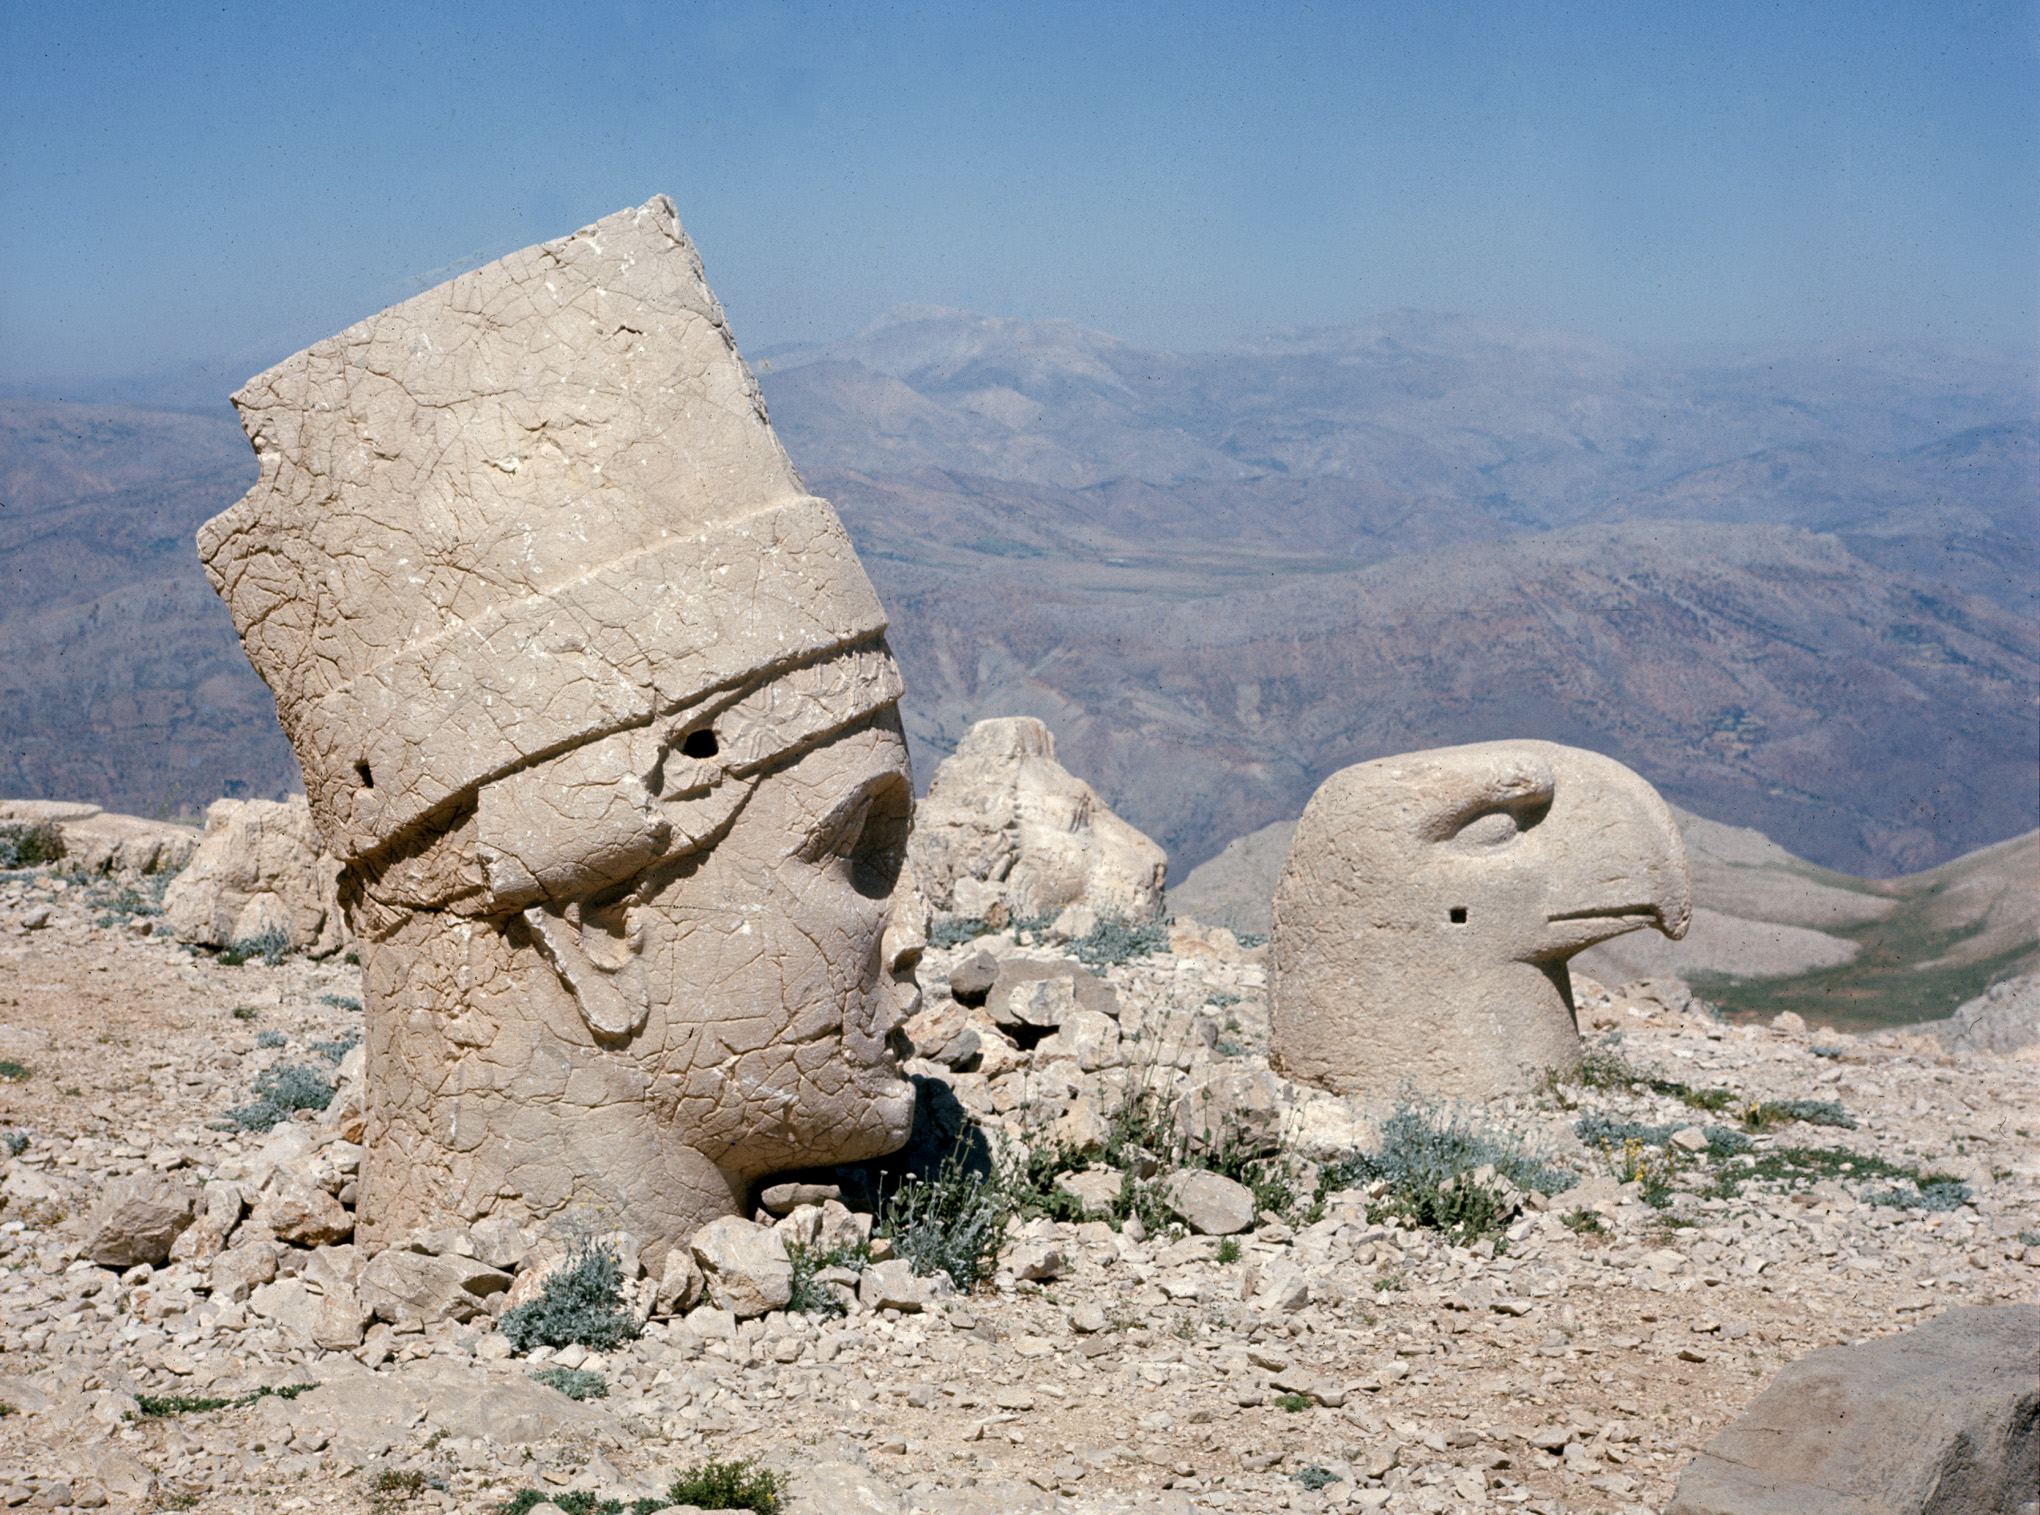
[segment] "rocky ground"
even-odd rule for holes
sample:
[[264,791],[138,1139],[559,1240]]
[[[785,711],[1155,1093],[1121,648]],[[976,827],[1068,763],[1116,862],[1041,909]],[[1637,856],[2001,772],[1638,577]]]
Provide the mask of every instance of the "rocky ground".
[[[148,880],[99,881],[43,869],[0,875],[0,1120],[9,1149],[0,1194],[0,1503],[33,1508],[488,1511],[519,1488],[635,1499],[710,1455],[755,1456],[791,1475],[793,1511],[1660,1510],[1685,1463],[1789,1361],[1821,1346],[1893,1333],[1952,1305],[2031,1298],[2040,1257],[2034,1053],[1946,1055],[1929,1039],[1723,1023],[1667,986],[1579,995],[1596,1054],[1586,1077],[1476,1114],[1579,1178],[1471,1249],[1395,1218],[1377,1180],[1307,1192],[1346,1153],[1376,1144],[1383,1115],[1298,1091],[1266,1072],[1262,955],[1221,932],[1176,931],[1170,948],[1100,970],[1115,995],[1111,1026],[1072,1023],[1024,1052],[946,991],[949,973],[989,944],[1013,959],[1059,961],[1056,949],[985,938],[929,954],[914,1068],[990,1129],[1044,1148],[1050,1129],[1078,1138],[1128,1085],[1146,1084],[1281,1138],[1303,1195],[1226,1239],[1171,1227],[1139,1241],[1103,1221],[1021,1223],[986,1288],[918,1308],[751,1317],[701,1305],[603,1357],[554,1363],[601,1374],[608,1396],[578,1402],[539,1384],[492,1323],[501,1293],[439,1322],[371,1320],[364,1262],[345,1239],[359,1122],[350,1091],[263,1134],[224,1126],[282,1066],[343,1074],[361,1022],[359,972],[342,960],[229,963],[152,935]],[[84,1254],[108,1185],[152,1173],[198,1189],[198,1220],[166,1266],[101,1267]],[[478,1232],[416,1242],[417,1265],[510,1276],[547,1241]],[[152,1414],[168,1396],[248,1402]]]

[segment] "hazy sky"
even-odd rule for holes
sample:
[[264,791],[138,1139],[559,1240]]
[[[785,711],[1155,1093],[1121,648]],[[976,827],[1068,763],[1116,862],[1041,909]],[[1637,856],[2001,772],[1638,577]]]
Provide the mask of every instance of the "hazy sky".
[[1143,343],[1186,350],[1408,306],[1578,327],[1630,345],[1813,338],[1860,331],[2031,346],[2040,215],[2034,3],[1453,3],[918,5],[96,3],[1,0],[0,382],[104,379],[190,364],[267,362],[463,269],[664,191],[673,195],[745,348],[842,336],[905,300],[1081,321]]

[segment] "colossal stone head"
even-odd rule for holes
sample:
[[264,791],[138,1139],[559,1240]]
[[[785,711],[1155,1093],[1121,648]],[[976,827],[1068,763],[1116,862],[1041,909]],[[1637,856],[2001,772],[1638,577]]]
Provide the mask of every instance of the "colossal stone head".
[[1597,942],[1649,925],[1675,940],[1686,931],[1691,907],[1686,854],[1668,810],[1653,788],[1627,767],[1591,752],[1538,741],[1507,741],[1406,754],[1345,768],[1322,784],[1298,824],[1273,900],[1270,963],[1271,1060],[1290,1077],[1344,1094],[1392,1096],[1405,1086],[1427,1095],[1482,1098],[1530,1088],[1542,1069],[1571,1066],[1581,1055],[1566,960]]
[[904,869],[912,790],[883,613],[834,511],[802,488],[669,201],[663,196],[421,294],[291,358],[234,396],[262,470],[256,487],[199,532],[199,549],[298,755],[317,828],[345,866],[341,889],[367,979],[369,1122],[358,1231],[368,1245],[501,1213],[526,1223],[583,1204],[641,1237],[651,1258],[709,1219],[741,1208],[751,1180],[779,1169],[879,1156],[905,1141],[914,1103],[888,1039],[912,1008],[925,911]]

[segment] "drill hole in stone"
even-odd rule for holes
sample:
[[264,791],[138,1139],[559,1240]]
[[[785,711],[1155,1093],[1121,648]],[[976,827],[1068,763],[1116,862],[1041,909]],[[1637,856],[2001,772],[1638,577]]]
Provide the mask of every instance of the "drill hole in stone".
[[1448,916],[1450,923],[1457,925],[1462,925],[1466,923],[1468,918],[1468,908],[1464,906],[1456,906],[1449,909]]
[[374,781],[371,767],[368,762],[364,761],[356,763],[356,771],[363,789],[374,789]]
[[715,758],[719,750],[719,744],[712,729],[702,728],[688,733],[682,741],[681,750],[686,757],[697,759]]

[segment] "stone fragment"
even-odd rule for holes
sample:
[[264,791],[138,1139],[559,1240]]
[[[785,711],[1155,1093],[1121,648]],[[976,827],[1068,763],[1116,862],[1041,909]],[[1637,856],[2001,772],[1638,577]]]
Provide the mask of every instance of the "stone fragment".
[[1260,1156],[1275,1152],[1281,1144],[1287,1111],[1280,1080],[1264,1070],[1220,1069],[1201,1076],[1187,1088],[1179,1106],[1183,1132],[1195,1149],[1206,1153],[1229,1148]]
[[692,1252],[703,1274],[706,1294],[713,1303],[734,1313],[740,1320],[784,1308],[791,1298],[792,1270],[783,1239],[777,1232],[738,1217],[725,1217],[700,1228],[691,1239]]
[[945,1273],[925,1278],[915,1275],[909,1263],[898,1259],[871,1265],[862,1271],[857,1286],[858,1301],[865,1310],[895,1309],[907,1314],[922,1311],[955,1294],[954,1286]]
[[1036,1047],[1037,1061],[1051,1061],[1066,1058],[1076,1062],[1081,1071],[1090,1072],[1117,1066],[1122,1060],[1120,1029],[1117,1022],[1109,1016],[1086,1010],[1077,1010],[1062,1021],[1054,1034]]
[[958,1003],[975,1008],[984,1005],[998,973],[999,960],[988,952],[979,951],[952,967],[949,977],[950,992]]
[[1706,1150],[1709,1141],[1703,1129],[1698,1126],[1686,1126],[1674,1132],[1671,1137],[1672,1142],[1686,1151],[1697,1152]]
[[691,1309],[700,1300],[705,1283],[705,1277],[689,1246],[678,1246],[668,1249],[654,1299],[654,1312],[663,1316],[682,1314]]
[[297,1169],[279,1169],[258,1199],[250,1221],[290,1244],[317,1247],[343,1241],[353,1234],[355,1219],[325,1188]]
[[214,1299],[238,1303],[248,1300],[254,1288],[275,1278],[278,1270],[278,1245],[265,1233],[258,1233],[217,1254],[212,1260],[208,1273],[209,1285]]
[[195,1195],[189,1186],[156,1173],[141,1173],[109,1183],[100,1202],[87,1219],[82,1255],[101,1266],[120,1268],[165,1262],[178,1235],[191,1224],[195,1211]]
[[1230,1235],[1249,1229],[1255,1223],[1256,1207],[1252,1190],[1219,1174],[1199,1169],[1182,1169],[1170,1174],[1164,1182],[1164,1196],[1171,1212],[1197,1234],[1221,1236]]
[[[200,530],[200,554],[300,760],[313,828],[345,871],[344,912],[359,942],[369,1026],[359,1238],[366,1247],[504,1212],[536,1228],[592,1193],[660,1259],[770,1174],[882,1156],[907,1139],[915,1103],[887,1037],[914,1010],[927,913],[905,859],[913,790],[884,613],[832,508],[808,494],[781,445],[671,203],[660,197],[431,289],[259,374],[234,398],[261,470],[253,490]],[[210,914],[207,930],[246,933],[245,913],[274,890]]]
[[1545,1070],[1575,1065],[1581,1054],[1565,961],[1590,945],[1647,926],[1679,939],[1691,918],[1691,891],[1683,843],[1664,802],[1642,778],[1607,757],[1546,742],[1507,741],[1407,754],[1344,768],[1322,784],[1298,824],[1275,894],[1269,963],[1270,1065],[1293,1079],[1339,1093],[1391,1099],[1404,1089],[1431,1096],[1485,1098],[1530,1090]]
[[515,1272],[530,1258],[532,1249],[529,1237],[515,1221],[506,1216],[493,1216],[477,1222],[469,1230],[476,1259],[491,1267],[507,1272]]
[[1954,1308],[1913,1330],[1855,1345],[1819,1349],[1785,1366],[1744,1414],[1716,1436],[1683,1472],[1666,1515],[1836,1515],[1872,1509],[1894,1515],[1954,1515],[1958,1512],[2012,1510],[2036,1498],[2035,1467],[2040,1464],[2040,1377],[2034,1370],[2035,1341],[2040,1341],[2040,1306],[2019,1304]]
[[339,861],[323,851],[305,797],[293,794],[282,801],[221,799],[208,806],[204,838],[190,862],[164,892],[164,919],[179,941],[224,948],[278,934],[291,950],[324,957],[349,942],[338,897]]
[[775,1216],[784,1216],[799,1205],[818,1206],[827,1200],[841,1200],[841,1188],[834,1184],[784,1183],[767,1187],[760,1193],[759,1204]]
[[1004,1257],[1004,1265],[1017,1279],[1033,1281],[1050,1281],[1063,1275],[1068,1263],[1067,1255],[1060,1242],[1050,1239],[1018,1241]]
[[1118,1009],[1116,994],[1108,985],[1080,965],[1063,960],[1046,962],[1013,958],[1002,963],[985,1007],[996,1026],[1029,1030],[1055,1030],[1080,1009],[1116,1020]]
[[168,1255],[171,1262],[208,1263],[220,1253],[242,1217],[246,1205],[240,1187],[232,1182],[216,1181],[206,1185],[199,1195],[192,1224],[179,1233],[171,1245]]
[[468,1321],[487,1311],[489,1297],[510,1289],[510,1276],[473,1258],[456,1255],[434,1256],[401,1248],[389,1248],[373,1257],[363,1269],[358,1292],[366,1311],[394,1325],[409,1322],[429,1324],[443,1320]]
[[1089,1212],[1107,1212],[1116,1203],[1123,1189],[1125,1176],[1121,1170],[1107,1166],[1100,1166],[1073,1173],[1067,1172],[1057,1175],[1054,1181],[1054,1188],[1078,1198]]
[[1102,1307],[1095,1303],[1075,1305],[1066,1315],[1072,1330],[1080,1334],[1094,1334],[1108,1329],[1109,1321]]
[[1057,763],[1054,738],[1044,724],[1030,717],[1007,717],[978,722],[939,767],[918,811],[911,847],[915,874],[936,909],[984,919],[995,908],[1005,919],[1022,920],[1054,915],[1081,902],[1102,918],[1146,923],[1159,915],[1167,866],[1164,850],[1113,813],[1085,783]]

